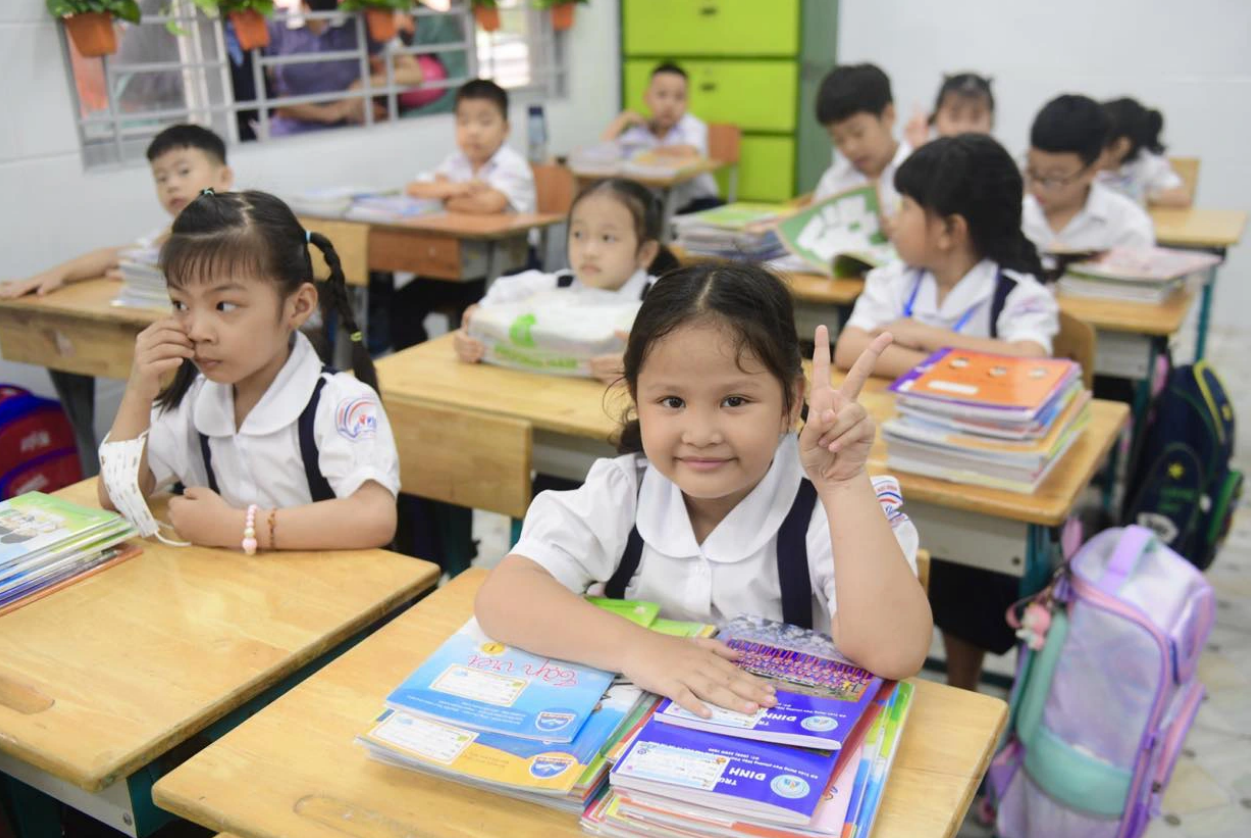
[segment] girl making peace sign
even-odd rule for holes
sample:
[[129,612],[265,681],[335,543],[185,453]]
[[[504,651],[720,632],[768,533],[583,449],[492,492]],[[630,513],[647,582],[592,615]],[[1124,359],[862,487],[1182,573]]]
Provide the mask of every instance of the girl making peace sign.
[[621,428],[620,457],[596,461],[583,487],[570,492],[544,492],[531,503],[520,542],[490,576],[478,595],[475,611],[483,630],[498,640],[544,655],[625,673],[634,682],[706,717],[705,701],[746,713],[775,703],[768,685],[732,665],[737,655],[718,641],[680,639],[656,634],[584,602],[579,595],[599,584],[608,596],[656,601],[670,618],[720,623],[741,614],[759,615],[830,632],[846,655],[882,677],[905,678],[919,671],[933,630],[926,595],[915,579],[916,530],[901,511],[897,484],[889,478],[870,480],[864,467],[876,432],[873,420],[856,399],[890,337],[882,334],[867,348],[838,390],[831,388],[828,332],[817,328],[807,424],[795,434],[806,392],[800,350],[787,286],[765,269],[747,264],[705,263],[670,273],[647,295],[631,331],[623,363],[636,417]]

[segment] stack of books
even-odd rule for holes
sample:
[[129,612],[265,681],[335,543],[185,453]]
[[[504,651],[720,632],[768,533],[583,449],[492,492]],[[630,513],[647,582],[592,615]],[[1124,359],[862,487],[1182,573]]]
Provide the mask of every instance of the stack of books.
[[1221,260],[1212,254],[1157,248],[1139,249],[1117,248],[1090,260],[1068,264],[1057,286],[1060,293],[1076,297],[1161,304],[1193,278],[1201,280],[1203,273]]
[[122,289],[113,301],[113,306],[143,308],[169,308],[170,300],[164,275],[159,265],[159,247],[141,247],[122,251],[119,266],[123,281]]
[[675,244],[691,256],[740,260],[765,261],[784,255],[786,251],[776,233],[776,222],[788,212],[788,208],[782,205],[738,202],[708,210],[679,216],[674,219]]
[[59,498],[36,492],[30,492],[0,503],[0,615],[42,598],[81,579],[124,561],[139,553],[138,547],[121,543],[138,534],[130,524],[115,513],[79,506]]
[[946,348],[937,352],[894,382],[890,389],[896,394],[898,415],[882,424],[888,467],[951,481],[1026,493],[1033,493],[1078,437],[1089,419],[1090,393],[1083,388],[1080,365],[1070,360],[1013,357]]
[[606,142],[574,150],[569,156],[567,163],[576,176],[583,178],[631,177],[638,178],[661,178],[674,177],[704,162],[704,158],[692,155],[675,155],[659,152],[653,148],[627,148],[615,142]]
[[610,787],[583,812],[582,827],[593,834],[615,836],[677,835],[692,838],[723,838],[727,836],[866,836],[870,833],[913,696],[912,685],[884,682],[844,659],[827,636],[756,617],[740,617],[728,624],[717,637],[744,653],[739,665],[774,684],[779,704],[750,715],[713,708],[712,718],[701,719],[664,700],[628,739],[610,774]]
[[296,214],[333,218],[338,218],[344,216],[357,198],[385,194],[384,190],[359,186],[342,186],[336,187],[309,189],[287,196],[287,202]]
[[346,219],[367,222],[392,222],[443,211],[443,202],[435,199],[416,199],[403,194],[376,194],[356,197],[344,215]]
[[[387,697],[385,709],[367,732],[357,738],[373,758],[386,763],[563,810],[581,812],[605,784],[611,762],[620,752],[618,745],[627,732],[639,729],[659,700],[634,685],[594,668],[532,655],[489,639],[472,618]],[[700,624],[661,620],[655,603],[603,600],[596,603],[648,628],[680,636],[708,636],[714,629]]]

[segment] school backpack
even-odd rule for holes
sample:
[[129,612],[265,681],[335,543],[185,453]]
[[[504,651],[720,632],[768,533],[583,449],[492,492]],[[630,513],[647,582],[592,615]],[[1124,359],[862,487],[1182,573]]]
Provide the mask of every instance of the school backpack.
[[1051,615],[1041,642],[1021,646],[1005,743],[993,761],[988,778],[997,809],[996,830],[1000,838],[1138,838],[1155,815],[1180,750],[1205,691],[1196,676],[1197,663],[1214,622],[1214,595],[1203,575],[1143,526],[1107,529],[1090,540],[1057,573],[1054,582],[1028,607]]
[[58,402],[38,397],[19,387],[0,384],[0,501],[34,490],[49,492],[69,485],[83,479],[73,430]]
[[1229,467],[1235,444],[1234,411],[1218,375],[1205,360],[1192,365],[1169,369],[1164,387],[1156,398],[1131,460],[1122,523],[1152,528],[1167,545],[1201,569],[1209,566],[1228,532],[1234,510],[1241,495],[1243,474]]

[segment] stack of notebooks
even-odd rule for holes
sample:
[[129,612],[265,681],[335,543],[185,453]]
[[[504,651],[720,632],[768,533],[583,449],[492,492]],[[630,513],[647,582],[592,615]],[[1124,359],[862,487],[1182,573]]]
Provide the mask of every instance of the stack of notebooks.
[[704,162],[704,158],[691,155],[672,155],[647,148],[627,148],[615,142],[605,142],[575,150],[568,157],[568,165],[575,175],[582,178],[630,177],[639,178],[661,178],[674,177]]
[[[388,707],[357,740],[379,761],[571,812],[581,812],[605,784],[611,759],[620,752],[619,743],[627,732],[638,729],[659,699],[604,671],[529,654],[488,639],[472,618],[385,699]],[[680,636],[709,636],[713,627],[660,619],[655,603],[601,600],[596,603],[653,630]]]
[[443,208],[441,201],[408,197],[399,190],[381,190],[356,187],[336,187],[334,188],[309,190],[287,198],[289,203],[295,213],[328,218],[344,218],[357,221],[387,223],[422,215],[441,212]]
[[1194,277],[1201,277],[1204,272],[1221,260],[1217,255],[1160,248],[1137,249],[1117,248],[1090,260],[1068,264],[1056,288],[1067,296],[1147,303],[1162,303]]
[[0,503],[0,614],[19,608],[138,554],[139,548],[121,543],[137,534],[131,525],[115,513],[78,506],[62,499],[37,492],[31,492]]
[[895,381],[890,389],[897,395],[898,416],[885,422],[881,429],[888,448],[887,467],[956,482],[1026,493],[1033,493],[1078,437],[1089,419],[1090,393],[1083,388],[1080,366],[1071,360],[1013,357],[945,348]]
[[776,235],[776,222],[789,210],[782,205],[737,202],[709,210],[679,216],[674,219],[675,244],[691,256],[757,261],[765,261],[784,255],[786,251]]
[[169,308],[170,300],[164,275],[159,266],[159,247],[142,247],[122,251],[119,266],[123,281],[122,289],[112,303],[116,306],[142,308]]
[[740,617],[728,624],[717,637],[743,653],[740,665],[776,686],[778,705],[749,715],[714,708],[712,718],[701,719],[664,700],[627,741],[610,774],[610,788],[587,807],[581,823],[588,833],[612,836],[686,836],[690,838],[824,836],[863,838],[870,834],[913,695],[911,684],[884,682],[843,659],[827,636],[756,617]]

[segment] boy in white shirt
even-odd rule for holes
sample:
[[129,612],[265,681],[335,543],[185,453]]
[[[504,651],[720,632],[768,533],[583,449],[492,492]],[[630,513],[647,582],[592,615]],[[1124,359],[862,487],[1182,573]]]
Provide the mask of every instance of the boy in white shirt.
[[[448,211],[473,214],[532,213],[536,210],[536,191],[531,165],[522,155],[505,144],[509,131],[507,92],[491,80],[473,79],[458,89],[455,100],[456,150],[432,172],[424,173],[405,187],[409,197],[441,200]],[[422,321],[431,311],[450,306],[458,311],[451,328],[459,328],[460,314],[483,295],[486,281],[450,282],[417,278],[399,287],[386,310],[396,312],[388,317],[392,345],[396,351],[425,341],[428,336]],[[385,283],[371,285],[371,298],[380,284],[378,304],[385,304]]]
[[894,187],[895,172],[912,151],[908,143],[896,140],[893,131],[896,116],[889,79],[881,69],[871,64],[837,66],[823,80],[817,96],[816,117],[827,130],[836,151],[833,163],[822,176],[813,194],[813,201],[819,201],[847,190],[868,184],[877,186],[881,215],[889,219],[896,211],[899,197]]
[[1145,211],[1131,200],[1096,181],[1109,127],[1108,118],[1098,103],[1085,96],[1061,95],[1045,105],[1033,122],[1025,175],[1028,192],[1023,200],[1022,229],[1044,257],[1044,267],[1048,267],[1047,252],[1102,251],[1115,247],[1147,248],[1154,244],[1154,225]]
[[[650,120],[631,110],[623,110],[602,134],[604,142],[616,142],[627,155],[642,150],[654,150],[663,155],[677,157],[708,157],[708,128],[704,122],[687,112],[689,79],[686,72],[676,64],[665,62],[653,69],[648,87],[644,94],[644,102],[651,114]],[[715,180],[711,174],[704,174],[675,188],[677,213],[695,212],[721,205]]]

